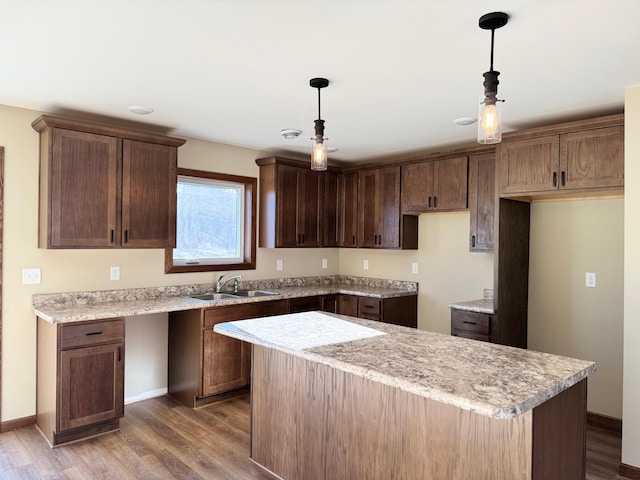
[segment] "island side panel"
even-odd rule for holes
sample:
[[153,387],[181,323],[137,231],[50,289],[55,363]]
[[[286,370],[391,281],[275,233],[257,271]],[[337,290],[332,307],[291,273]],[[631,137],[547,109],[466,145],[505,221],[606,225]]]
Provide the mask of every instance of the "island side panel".
[[252,459],[286,480],[299,478],[316,479],[387,480],[391,478],[415,478],[439,480],[457,480],[483,478],[498,480],[531,479],[532,465],[532,411],[510,420],[499,420],[447,405],[291,355],[254,345],[254,362],[252,396]]
[[533,435],[533,480],[563,479],[584,479],[586,474],[586,448],[587,378],[533,409],[533,420],[534,424]]

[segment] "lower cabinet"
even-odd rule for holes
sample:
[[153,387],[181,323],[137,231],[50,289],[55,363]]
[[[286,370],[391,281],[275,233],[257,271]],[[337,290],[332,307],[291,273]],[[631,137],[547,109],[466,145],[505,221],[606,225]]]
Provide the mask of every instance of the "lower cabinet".
[[383,299],[351,295],[340,295],[338,301],[338,309],[337,313],[356,317],[371,320],[403,326],[417,328],[417,295],[388,298]]
[[191,407],[197,407],[219,398],[225,394],[248,386],[250,382],[250,368],[251,346],[241,341],[212,332],[214,325],[219,323],[288,313],[288,300],[274,300],[245,304],[224,306],[205,309],[174,312],[169,314],[168,367],[168,394]]
[[124,414],[124,319],[56,324],[52,324],[38,318],[38,358],[36,423],[52,446],[119,428],[119,420]]
[[490,332],[492,315],[488,314],[456,309],[451,309],[451,335],[466,338],[488,342],[492,341],[491,340]]

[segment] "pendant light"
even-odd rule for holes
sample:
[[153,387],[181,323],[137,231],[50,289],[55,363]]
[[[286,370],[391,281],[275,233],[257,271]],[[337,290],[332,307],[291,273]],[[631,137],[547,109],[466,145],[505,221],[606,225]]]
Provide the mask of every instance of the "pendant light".
[[499,83],[498,78],[500,72],[494,71],[493,67],[494,47],[494,31],[507,24],[508,18],[508,14],[501,12],[494,12],[483,15],[479,20],[479,27],[486,30],[491,30],[491,47],[490,70],[484,73],[484,94],[481,99],[479,108],[478,123],[478,135],[477,142],[483,144],[494,144],[500,142],[502,133],[501,116],[501,103],[505,101],[497,98],[498,88]]
[[313,142],[311,157],[311,170],[322,171],[327,170],[327,154],[326,139],[324,137],[324,120],[321,119],[321,112],[320,108],[321,104],[320,99],[320,91],[329,85],[329,81],[324,78],[314,78],[310,80],[310,87],[318,89],[318,118],[315,122],[315,138],[312,138]]

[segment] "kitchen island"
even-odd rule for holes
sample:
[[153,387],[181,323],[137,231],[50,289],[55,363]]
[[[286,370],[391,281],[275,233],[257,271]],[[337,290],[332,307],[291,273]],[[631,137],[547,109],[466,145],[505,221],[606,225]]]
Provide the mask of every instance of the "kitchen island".
[[424,479],[453,480],[476,479],[508,480],[523,479],[584,479],[585,472],[586,378],[596,370],[592,362],[508,347],[331,314],[311,312],[218,324],[215,331],[253,344],[251,459],[284,479]]

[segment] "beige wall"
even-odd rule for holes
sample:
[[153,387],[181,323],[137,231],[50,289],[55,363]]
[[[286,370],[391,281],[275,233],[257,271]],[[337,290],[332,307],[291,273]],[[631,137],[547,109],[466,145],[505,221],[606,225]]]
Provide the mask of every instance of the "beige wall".
[[640,290],[640,226],[638,214],[640,208],[640,135],[640,86],[626,88],[625,99],[625,225],[624,248],[625,261],[624,278],[624,334],[623,425],[622,462],[640,468]]
[[[589,378],[588,410],[622,419],[622,356],[623,326],[623,199],[601,199],[594,200],[532,203],[531,214],[528,330],[528,345],[530,349],[595,361],[598,365],[598,371]],[[596,288],[586,288],[585,283],[585,272],[596,272]]]

